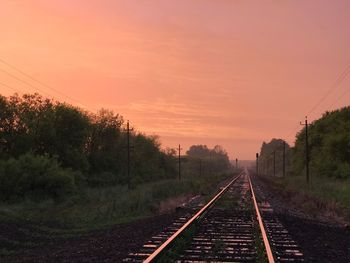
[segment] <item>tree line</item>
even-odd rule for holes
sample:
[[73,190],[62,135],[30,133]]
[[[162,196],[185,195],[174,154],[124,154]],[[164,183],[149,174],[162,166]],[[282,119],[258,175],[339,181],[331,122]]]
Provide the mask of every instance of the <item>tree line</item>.
[[[96,114],[88,112],[74,106],[45,98],[37,94],[26,94],[22,96],[16,94],[9,97],[0,96],[0,200],[16,200],[25,198],[40,199],[44,197],[59,199],[67,194],[76,191],[80,187],[101,187],[119,184],[126,184],[135,185],[156,180],[176,178],[178,172],[176,151],[172,149],[162,149],[157,136],[148,136],[133,129],[130,133],[130,139],[132,146],[131,157],[131,165],[132,176],[127,177],[127,151],[125,122],[122,116],[106,109],[102,109]],[[213,151],[213,159],[206,164],[217,172],[226,172],[229,167],[227,153],[218,145]],[[189,150],[188,155],[188,168],[195,159]]]
[[[344,178],[350,178],[350,106],[324,113],[321,118],[313,122],[308,127],[309,161],[310,173],[313,176],[317,176],[330,177],[339,179]],[[259,156],[260,166],[259,173],[273,175],[274,151],[275,153],[275,158],[276,176],[282,176],[283,158],[283,142],[286,143],[286,168],[287,175],[298,175],[305,174],[306,161],[305,152],[306,138],[305,133],[306,131],[305,126],[296,136],[295,147],[290,147],[283,139],[272,139],[269,143],[263,142]]]
[[186,153],[186,158],[184,164],[185,174],[192,175],[211,175],[216,174],[225,173],[231,170],[232,168],[228,155],[226,151],[222,146],[218,145],[215,146],[211,149],[204,145],[192,145]]

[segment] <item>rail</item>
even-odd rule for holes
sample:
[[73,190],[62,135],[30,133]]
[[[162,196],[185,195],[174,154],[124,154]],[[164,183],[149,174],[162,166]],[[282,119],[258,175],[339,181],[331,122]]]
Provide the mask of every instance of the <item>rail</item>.
[[275,260],[273,254],[264,225],[263,221],[258,205],[252,183],[249,174],[247,170],[243,171],[237,176],[233,179],[217,194],[199,211],[192,217],[180,228],[161,245],[151,254],[146,258],[144,262],[147,263],[152,262],[158,258],[174,241],[177,238],[191,225],[202,215],[210,208],[214,205],[214,204],[229,188],[241,175],[245,173],[247,175],[251,192],[254,207],[264,245],[266,251],[267,259],[269,263],[275,263]]
[[269,263],[275,263],[275,262],[271,248],[270,244],[269,243],[268,238],[263,222],[259,209],[256,199],[253,187],[251,181],[250,176],[248,176],[249,182],[250,187],[253,201],[257,217],[259,225],[263,240],[265,248]]
[[228,189],[242,174],[244,172],[242,172],[232,180],[213,198],[199,211],[190,219],[178,230],[168,239],[145,260],[144,263],[148,263],[153,261],[180,235],[195,221],[211,207]]

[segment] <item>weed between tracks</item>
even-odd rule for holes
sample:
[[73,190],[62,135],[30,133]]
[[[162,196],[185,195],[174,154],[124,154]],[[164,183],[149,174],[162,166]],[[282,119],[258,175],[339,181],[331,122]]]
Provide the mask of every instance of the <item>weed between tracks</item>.
[[237,198],[229,198],[231,199],[225,198],[221,198],[221,199],[217,201],[215,205],[217,208],[228,209],[228,210],[232,209],[236,209],[238,206],[239,205],[238,200]]
[[[171,246],[171,247],[165,250],[165,252],[155,261],[161,263],[170,262],[174,262],[179,259],[193,239],[194,235],[195,235],[198,228],[198,225],[197,225],[207,212],[205,212],[201,217],[198,222],[193,224],[178,237]],[[227,209],[233,209],[237,208],[238,204],[238,198],[220,198],[215,204],[216,208]],[[226,246],[224,242],[220,240],[215,240],[213,244],[211,253],[206,256],[212,257],[224,250]],[[212,196],[207,196],[205,201],[209,202]]]
[[195,224],[191,225],[187,230],[186,229],[182,235],[175,240],[173,245],[161,255],[159,259],[156,260],[156,262],[163,263],[171,262],[175,262],[180,256],[181,255],[192,240],[197,228]]
[[256,262],[259,263],[266,263],[268,262],[264,245],[262,237],[258,223],[255,219],[254,221],[255,240],[255,244],[257,253]]
[[256,257],[256,263],[266,263],[268,262],[267,257],[265,246],[263,240],[262,235],[258,221],[251,194],[251,190],[247,191],[245,195],[245,200],[246,198],[247,202],[245,202],[245,208],[251,211],[253,218],[254,237],[255,237],[254,241],[257,254]]

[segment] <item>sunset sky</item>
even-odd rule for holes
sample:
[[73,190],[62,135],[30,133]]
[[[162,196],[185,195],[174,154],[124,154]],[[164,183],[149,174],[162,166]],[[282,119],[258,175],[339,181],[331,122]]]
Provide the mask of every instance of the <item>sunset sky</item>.
[[[228,151],[231,158],[253,159],[260,148],[262,141],[268,141],[273,137],[286,139],[291,145],[305,115],[311,120],[320,117],[322,112],[350,104],[350,76],[345,76],[335,85],[336,80],[350,64],[350,1],[296,0],[285,1],[209,0],[46,0],[2,0],[0,4],[0,94],[7,96],[14,93],[38,92],[45,96],[95,111],[101,107],[111,109],[128,119],[136,129],[146,133],[159,135],[163,147],[176,147],[180,142],[184,149],[193,144],[221,145]],[[2,62],[7,62],[48,86],[44,86],[21,74]],[[310,112],[319,101],[320,105]]]

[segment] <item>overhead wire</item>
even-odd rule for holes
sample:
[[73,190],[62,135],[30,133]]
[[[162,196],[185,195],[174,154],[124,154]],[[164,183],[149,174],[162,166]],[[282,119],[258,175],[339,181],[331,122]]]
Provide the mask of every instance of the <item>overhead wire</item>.
[[[338,88],[347,77],[349,75],[350,71],[350,63],[342,72],[337,78],[335,81],[325,93],[315,104],[308,112],[306,115],[307,116],[314,112],[317,108],[322,103],[328,98],[330,94]],[[348,89],[338,97],[331,105],[331,107],[350,91],[350,89]],[[292,135],[296,133],[299,129],[300,128],[296,127],[288,135],[286,138],[288,138]]]
[[332,108],[334,105],[336,103],[341,99],[349,92],[350,92],[350,88],[347,89],[338,97],[331,103],[329,107]]
[[0,68],[0,71],[15,79],[32,88],[36,90],[38,90],[48,96],[53,97],[52,95],[41,89],[24,80],[23,80],[11,73],[5,70]]
[[20,91],[15,88],[4,83],[0,82],[0,86],[1,85],[18,93],[20,93]]
[[321,103],[325,101],[326,98],[330,95],[332,91],[336,90],[340,85],[346,78],[350,72],[350,65],[348,65],[345,69],[338,77],[334,83],[330,87],[318,102],[309,110],[308,115],[312,113]]
[[[15,66],[6,61],[2,58],[0,58],[0,62],[31,80],[41,85],[41,86],[53,91],[69,100],[79,104],[85,108],[90,110],[93,111],[98,111],[98,109],[89,107],[80,101],[70,96],[69,96],[62,92],[54,88],[40,80],[34,77]],[[34,89],[38,90],[46,95],[54,98],[56,96],[53,96],[37,86],[30,83],[24,80],[5,70],[0,68],[0,72],[1,71],[15,79],[33,88]]]

